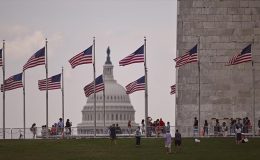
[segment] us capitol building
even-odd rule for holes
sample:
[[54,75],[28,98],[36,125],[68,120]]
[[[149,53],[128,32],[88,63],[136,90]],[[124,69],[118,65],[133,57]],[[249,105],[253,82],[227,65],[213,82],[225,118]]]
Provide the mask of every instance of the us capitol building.
[[[110,59],[110,50],[108,47],[107,52],[107,58],[105,63],[103,67],[103,77],[105,88],[105,112],[104,110],[103,91],[96,93],[96,133],[98,134],[105,133],[108,127],[114,124],[118,124],[122,131],[122,133],[127,133],[128,120],[131,120],[132,130],[135,130],[138,125],[135,122],[135,111],[130,101],[130,97],[126,93],[125,88],[119,84],[117,82],[114,78],[113,73],[113,67],[112,63]],[[88,97],[87,102],[82,111],[82,122],[78,124],[77,129],[78,127],[78,134],[90,134],[94,132],[94,94]],[[105,122],[104,119],[104,112],[105,114]]]

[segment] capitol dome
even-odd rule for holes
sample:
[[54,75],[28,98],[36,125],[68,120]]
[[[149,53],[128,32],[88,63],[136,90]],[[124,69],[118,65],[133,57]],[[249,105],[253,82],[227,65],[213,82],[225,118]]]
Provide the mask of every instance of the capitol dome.
[[[126,91],[124,87],[117,83],[113,76],[113,67],[112,63],[110,59],[110,50],[108,47],[107,52],[107,58],[105,63],[103,67],[103,77],[105,88],[104,95],[102,91],[97,93],[96,94],[96,129],[97,127],[96,133],[105,133],[104,131],[113,124],[118,124],[122,131],[123,134],[127,132],[128,121],[131,121],[132,129],[133,131],[139,125],[135,123],[135,111],[131,103],[130,98]],[[87,102],[82,111],[82,122],[78,126],[78,133],[81,134],[93,133],[94,127],[94,94],[88,97]],[[105,103],[103,97],[105,95]],[[104,107],[105,104],[105,109]]]

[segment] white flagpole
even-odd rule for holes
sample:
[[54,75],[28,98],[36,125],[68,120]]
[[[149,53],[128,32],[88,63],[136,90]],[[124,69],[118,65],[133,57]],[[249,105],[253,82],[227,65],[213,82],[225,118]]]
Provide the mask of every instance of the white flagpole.
[[5,139],[5,40],[3,40],[3,44],[2,55],[2,59],[3,57],[2,61],[3,67],[2,65],[3,73],[3,139]]
[[26,111],[25,98],[25,69],[23,72],[23,118],[24,122],[23,120],[24,125],[23,123],[24,129],[24,138],[25,140],[25,135],[26,121],[26,113],[25,109]]
[[47,135],[48,137],[48,88],[49,90],[48,85],[48,63],[47,48],[47,44],[48,42],[46,37],[45,42],[45,57],[46,55],[45,60],[46,75],[46,89],[47,87],[46,92],[46,123]]
[[65,121],[64,118],[64,104],[65,106],[64,101],[64,71],[62,66],[62,89],[61,87],[62,95],[62,117],[63,121]]
[[147,71],[146,56],[146,37],[144,37],[144,62],[145,78],[145,118],[146,128],[145,126],[146,132],[146,138],[148,135],[148,78]]
[[95,37],[93,37],[93,65],[94,79],[93,84],[94,82],[94,137],[96,137],[96,81],[95,83],[96,75],[95,71],[96,73],[95,68]]
[[253,86],[253,103],[252,107],[253,117],[253,135],[254,137],[256,133],[255,130],[255,73],[254,62],[252,58],[252,78],[253,84],[252,82]]
[[[103,114],[104,118],[104,131],[105,131],[106,124],[105,123],[105,88],[103,91],[103,108],[104,116]],[[103,80],[104,82],[104,78],[103,76]],[[104,132],[104,133],[105,133],[106,132]]]
[[[201,117],[201,112],[200,114],[201,110],[200,97],[200,67],[199,54],[197,53],[198,61],[198,88],[199,86],[198,91],[198,116],[199,114],[198,121],[198,132],[199,138],[201,136],[200,133]],[[199,38],[199,43],[197,47],[197,52],[198,52],[198,51],[200,47],[200,36]]]
[[[251,46],[252,63],[252,80],[253,94],[253,103],[252,107],[253,117],[253,122],[252,120],[253,124],[253,137],[254,137],[256,133],[255,128],[255,72],[254,61],[253,57],[252,50],[253,47]],[[251,44],[254,44],[254,35],[253,38],[253,43]]]

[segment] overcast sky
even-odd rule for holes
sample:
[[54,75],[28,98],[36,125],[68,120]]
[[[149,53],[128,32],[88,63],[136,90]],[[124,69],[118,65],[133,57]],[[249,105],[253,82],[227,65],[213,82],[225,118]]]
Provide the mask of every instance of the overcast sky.
[[[82,116],[81,112],[87,100],[82,88],[93,80],[93,70],[92,65],[82,65],[72,69],[68,61],[70,58],[92,45],[92,36],[96,36],[96,75],[102,74],[103,69],[103,65],[106,59],[106,49],[110,45],[111,53],[111,60],[114,66],[114,76],[118,83],[124,86],[144,75],[143,64],[134,64],[120,68],[118,62],[123,58],[133,52],[143,44],[144,35],[147,37],[147,53],[149,108],[148,114],[154,119],[161,118],[174,124],[175,112],[175,95],[170,95],[170,86],[175,84],[175,65],[174,60],[176,52],[176,40],[177,4],[176,0],[59,0],[1,0],[0,11],[0,40],[6,39],[6,78],[18,73],[22,72],[22,67],[34,53],[45,45],[45,38],[48,38],[48,52],[49,76],[60,73],[63,65],[65,72],[65,119],[69,118],[73,123],[74,126],[81,122]],[[38,91],[38,80],[45,78],[45,70],[44,66],[37,66],[37,67],[26,70],[26,127],[30,127],[34,122],[39,126],[46,124],[46,114],[45,91]],[[18,89],[6,92],[6,127],[23,127],[23,93],[22,89]],[[54,90],[49,92],[49,126],[58,121],[61,116],[61,90]],[[136,112],[135,117],[138,124],[144,117],[144,91],[139,91],[130,95],[131,102]],[[0,98],[0,128],[2,128],[3,122],[3,105],[2,98]],[[2,73],[0,76],[2,84]]]

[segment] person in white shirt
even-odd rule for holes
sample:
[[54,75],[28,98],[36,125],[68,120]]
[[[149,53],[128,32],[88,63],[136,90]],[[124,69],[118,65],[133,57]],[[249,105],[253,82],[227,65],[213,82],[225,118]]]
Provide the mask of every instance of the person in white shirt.
[[236,134],[236,144],[240,144],[242,138],[241,133],[241,128],[238,126],[237,125],[235,130]]
[[171,148],[172,138],[170,132],[171,131],[167,131],[164,138],[165,142],[165,145],[166,151],[168,154],[171,153]]
[[225,122],[223,122],[222,126],[221,130],[222,129],[223,136],[226,137],[227,137],[228,129],[228,128]]
[[63,119],[61,118],[59,118],[58,127],[58,134],[62,135],[63,134],[64,124]]
[[138,129],[137,127],[135,135],[136,139],[136,146],[140,146],[141,136],[140,126],[138,126]]

